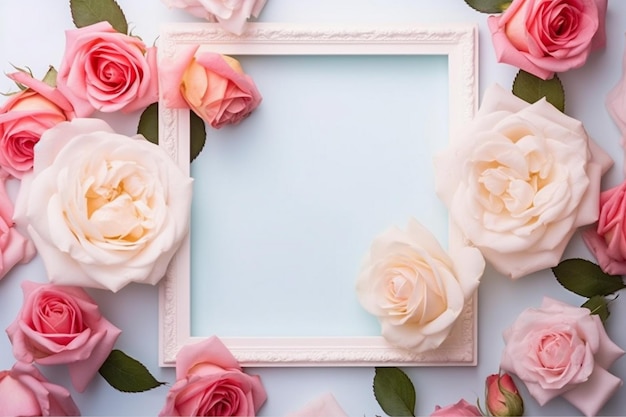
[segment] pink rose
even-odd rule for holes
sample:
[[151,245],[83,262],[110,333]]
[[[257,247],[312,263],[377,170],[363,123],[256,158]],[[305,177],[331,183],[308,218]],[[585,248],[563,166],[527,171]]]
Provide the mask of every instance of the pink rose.
[[490,415],[497,416],[522,416],[524,413],[524,407],[523,400],[519,393],[517,388],[512,378],[508,373],[502,374],[493,374],[487,377],[486,382],[486,405]]
[[73,400],[68,390],[60,386],[48,382],[40,372],[31,364],[18,362],[9,370],[0,371],[0,416],[79,416],[80,412]]
[[24,72],[8,73],[8,77],[26,87],[26,89],[10,96],[7,102],[0,109],[0,166],[16,178],[21,178],[24,173],[32,169],[33,161],[33,147],[39,140],[44,131],[63,121],[70,120],[74,115],[72,106],[59,90],[54,88]]
[[72,384],[79,392],[83,392],[91,379],[95,375],[110,353],[121,331],[103,317],[94,301],[81,287],[58,286],[24,281],[22,285],[25,300],[16,320],[6,330],[13,346],[13,353],[18,361],[29,363],[34,362],[45,365],[68,364]]
[[176,366],[176,382],[169,391],[164,408],[160,412],[159,416],[254,416],[265,401],[267,396],[259,377],[255,375],[248,375],[243,372],[237,361],[217,337],[213,336],[199,343],[183,347],[177,355]]
[[66,48],[57,77],[58,89],[72,102],[78,117],[87,117],[95,110],[103,112],[114,112],[118,111],[129,112],[144,108],[158,100],[158,81],[156,63],[156,47],[147,48],[139,38],[117,32],[108,22],[100,22],[89,26],[66,31]]
[[436,406],[434,412],[429,416],[434,417],[467,417],[482,416],[482,414],[477,407],[469,403],[466,400],[462,399],[455,404],[449,405],[444,407]]
[[541,308],[529,308],[522,312],[512,326],[504,332],[505,347],[500,364],[502,370],[516,374],[525,384],[529,392],[542,406],[554,398],[561,395],[588,416],[596,415],[605,403],[622,384],[621,380],[606,370],[625,352],[610,340],[598,316],[590,314],[589,309],[576,307],[545,297]]
[[[622,146],[626,145],[626,48],[625,50],[622,63],[622,75],[619,81],[607,95],[606,106],[612,118],[619,128],[622,135]],[[626,165],[624,165],[624,169],[626,170]]]
[[514,0],[503,14],[490,16],[488,22],[498,61],[510,64],[544,79],[551,78],[555,72],[561,72],[580,67],[585,63],[590,52],[594,49],[604,47],[606,41],[605,28],[605,19],[607,0]]
[[609,274],[616,275],[626,274],[626,182],[625,182],[600,194],[600,215],[596,228],[591,228],[584,231],[582,235],[584,241],[589,249],[597,259],[602,270]]
[[30,261],[35,254],[35,248],[32,242],[27,238],[20,234],[14,226],[13,218],[13,205],[7,193],[5,185],[8,175],[7,171],[0,170],[0,278],[4,277],[15,265]]
[[317,417],[321,416],[332,417],[347,417],[347,415],[337,402],[334,396],[330,393],[326,393],[321,396],[311,401],[300,409],[287,415],[287,417]]
[[260,103],[262,98],[252,78],[244,73],[238,61],[230,57],[214,53],[198,51],[197,47],[182,49],[174,59],[160,62],[160,77],[163,99],[167,107],[174,108],[190,108],[200,117],[214,128],[219,128],[227,124],[237,124],[247,117]]
[[267,0],[165,0],[161,0],[170,8],[174,7],[182,9],[195,16],[206,19],[211,22],[218,22],[225,30],[237,34],[242,34],[246,20],[251,16],[258,17]]

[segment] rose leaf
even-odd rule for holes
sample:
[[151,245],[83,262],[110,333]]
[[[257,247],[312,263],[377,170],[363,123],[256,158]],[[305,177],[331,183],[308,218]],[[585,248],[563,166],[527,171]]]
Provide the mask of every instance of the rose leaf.
[[521,69],[515,77],[512,89],[513,94],[531,104],[545,97],[547,101],[564,113],[565,107],[565,95],[562,83],[557,75],[548,80],[544,80]]
[[99,372],[106,381],[114,388],[123,392],[143,392],[160,386],[166,384],[155,379],[143,364],[127,355],[122,351],[113,349],[99,370]]
[[501,13],[505,11],[509,7],[513,0],[464,0],[469,6],[478,11],[484,13]]
[[600,267],[596,264],[587,260],[581,259],[568,259],[561,262],[556,266],[551,269],[560,284],[567,289],[579,295],[590,298],[596,296],[606,296],[626,287],[620,275],[610,275],[602,271]]
[[416,403],[416,395],[414,386],[409,378],[403,371],[396,367],[376,367],[373,385],[374,394],[378,403],[384,412],[391,417],[398,416],[414,416],[414,412]]
[[56,69],[52,66],[49,66],[49,68],[44,77],[42,81],[51,87],[55,88],[57,85],[57,77],[58,73]]
[[104,21],[108,21],[115,30],[124,34],[128,34],[128,23],[122,10],[115,0],[70,0],[70,8],[74,24],[78,28],[87,26]]
[[606,299],[602,295],[597,295],[588,299],[581,307],[590,309],[590,314],[594,315],[598,315],[604,324],[608,318],[610,313]]
[[[142,135],[148,140],[154,144],[158,144],[159,129],[158,128],[158,103],[153,103],[144,110],[140,117],[137,132]],[[206,130],[204,121],[194,113],[190,111],[190,163],[200,154],[205,144],[206,138]]]

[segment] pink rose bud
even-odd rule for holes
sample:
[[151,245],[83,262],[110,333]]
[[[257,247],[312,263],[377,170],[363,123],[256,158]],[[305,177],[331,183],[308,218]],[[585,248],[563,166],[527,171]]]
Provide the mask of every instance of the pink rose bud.
[[483,416],[479,409],[475,406],[469,403],[466,400],[462,399],[457,402],[457,403],[443,407],[437,405],[430,417],[478,417]]
[[501,375],[494,374],[487,377],[486,382],[486,402],[489,412],[494,416],[522,416],[524,412],[524,406],[523,401],[513,380],[509,374],[505,373]]

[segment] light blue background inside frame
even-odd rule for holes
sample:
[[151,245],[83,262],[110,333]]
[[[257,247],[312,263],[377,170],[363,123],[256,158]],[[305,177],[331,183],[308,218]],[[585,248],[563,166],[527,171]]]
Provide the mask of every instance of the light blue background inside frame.
[[404,228],[411,215],[424,224],[447,246],[447,211],[435,195],[432,155],[448,143],[448,56],[348,56],[240,56],[244,69],[253,77],[264,98],[260,107],[239,126],[210,129],[204,150],[190,168],[195,179],[191,241],[191,332],[193,336],[268,337],[379,336],[379,323],[360,307],[353,288],[363,258],[375,236],[393,225]]

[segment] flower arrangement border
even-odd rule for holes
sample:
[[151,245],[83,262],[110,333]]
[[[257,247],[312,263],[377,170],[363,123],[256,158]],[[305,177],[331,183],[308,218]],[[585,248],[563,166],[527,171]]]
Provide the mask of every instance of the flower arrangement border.
[[[179,46],[191,44],[210,44],[214,52],[233,55],[448,55],[449,111],[449,138],[458,137],[455,133],[474,116],[478,101],[478,50],[477,29],[475,25],[451,24],[446,25],[332,26],[297,25],[263,23],[249,24],[241,37],[224,31],[216,24],[205,23],[193,24],[168,24],[161,29],[159,44],[159,59],[174,57]],[[477,297],[475,296],[466,306],[450,336],[440,348],[429,352],[418,354],[391,347],[382,337],[355,337],[253,338],[249,337],[221,338],[242,366],[371,366],[375,365],[430,366],[475,366],[477,362]],[[169,266],[167,274],[160,284],[159,305],[159,361],[161,366],[175,366],[177,352],[185,345],[203,339],[191,336],[190,277],[190,243],[188,238]],[[189,173],[189,111],[169,109],[161,104],[159,112],[159,143],[185,171]],[[449,249],[462,244],[459,232],[450,224]]]

